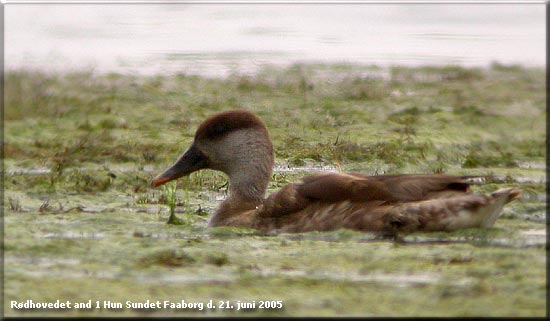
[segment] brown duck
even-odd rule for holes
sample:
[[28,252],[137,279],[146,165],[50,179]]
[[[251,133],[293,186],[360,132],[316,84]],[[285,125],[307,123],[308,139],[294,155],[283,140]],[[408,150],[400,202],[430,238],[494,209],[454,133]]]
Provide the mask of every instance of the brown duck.
[[288,185],[264,199],[274,162],[272,145],[265,125],[258,117],[247,111],[235,110],[216,114],[202,123],[196,132],[193,143],[174,165],[152,181],[154,187],[202,169],[218,170],[229,176],[230,195],[220,206],[210,220],[209,226],[234,226],[249,227],[263,231],[276,232],[298,232],[335,230],[343,228],[364,231],[387,232],[438,231],[451,231],[463,228],[492,226],[504,205],[519,197],[520,191],[516,188],[502,189],[491,194],[481,195],[473,194],[466,176],[453,176],[438,174],[422,174],[369,176],[353,173],[329,173],[305,177],[299,182]]

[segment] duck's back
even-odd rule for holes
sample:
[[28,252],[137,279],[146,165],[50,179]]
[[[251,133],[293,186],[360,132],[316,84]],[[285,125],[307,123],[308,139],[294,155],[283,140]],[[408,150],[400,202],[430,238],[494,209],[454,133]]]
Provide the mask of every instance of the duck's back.
[[271,195],[255,213],[257,224],[256,228],[266,230],[275,230],[279,232],[297,232],[333,230],[343,228],[365,231],[410,231],[421,230],[426,231],[449,230],[468,227],[492,225],[503,205],[519,195],[518,190],[509,190],[487,195],[473,195],[467,177],[440,175],[395,175],[367,176],[359,174],[339,174],[331,173],[305,177],[302,182],[288,185],[278,192]]

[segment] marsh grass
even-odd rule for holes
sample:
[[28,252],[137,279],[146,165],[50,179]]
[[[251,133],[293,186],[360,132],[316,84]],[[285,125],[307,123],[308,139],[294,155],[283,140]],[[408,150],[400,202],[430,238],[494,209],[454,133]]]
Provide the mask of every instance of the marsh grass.
[[19,199],[15,198],[8,198],[9,204],[9,208],[10,206],[11,211],[16,212],[23,212],[23,209],[20,203]]
[[175,211],[177,203],[176,199],[176,195],[177,187],[175,183],[169,183],[162,186],[163,196],[165,197],[167,206],[168,206],[170,215],[168,219],[167,224],[180,225],[184,225],[188,223],[186,221],[176,217]]
[[139,261],[138,265],[143,268],[149,267],[153,265],[158,265],[170,267],[180,267],[193,264],[197,261],[195,258],[182,251],[178,251],[171,249],[173,250],[164,250],[151,254],[150,252]]
[[[496,63],[486,68],[440,67],[434,66],[381,68],[376,66],[298,64],[285,68],[267,66],[254,75],[234,75],[221,79],[182,74],[145,76],[83,72],[52,74],[28,70],[8,71],[5,76],[4,145],[5,302],[12,300],[129,300],[163,299],[192,301],[282,299],[286,307],[268,312],[274,316],[540,316],[545,314],[545,238],[523,235],[538,235],[545,227],[545,129],[545,70]],[[152,191],[149,181],[172,164],[190,144],[198,124],[213,113],[240,107],[256,113],[265,121],[273,142],[277,168],[268,186],[268,194],[313,172],[317,166],[366,174],[441,173],[489,176],[474,191],[488,193],[504,187],[518,186],[524,191],[520,200],[508,205],[493,228],[434,234],[412,233],[399,240],[381,239],[367,233],[339,231],[264,236],[253,230],[234,228],[207,228],[208,217],[228,194],[227,178],[219,172],[201,171]],[[137,311],[47,311],[51,316],[137,316]],[[10,316],[37,316],[33,311],[15,312],[5,303],[4,312]],[[188,316],[194,313],[158,311],[153,316]],[[240,316],[239,312],[218,310],[216,316]],[[247,315],[265,315],[256,309]],[[167,219],[183,225],[166,224]]]

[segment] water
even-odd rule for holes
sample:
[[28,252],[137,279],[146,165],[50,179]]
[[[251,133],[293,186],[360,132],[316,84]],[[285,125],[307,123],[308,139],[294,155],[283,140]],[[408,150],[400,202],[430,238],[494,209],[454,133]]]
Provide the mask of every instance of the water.
[[7,4],[5,8],[5,69],[30,68],[50,71],[83,69],[98,72],[115,72],[144,74],[182,72],[212,76],[224,76],[233,72],[245,73],[254,72],[264,64],[283,66],[298,62],[349,63],[388,65],[431,65],[454,64],[469,66],[485,66],[495,61],[505,64],[521,64],[527,66],[545,66],[545,4],[428,5],[414,4],[404,5],[340,4],[164,4],[77,4],[69,5]]

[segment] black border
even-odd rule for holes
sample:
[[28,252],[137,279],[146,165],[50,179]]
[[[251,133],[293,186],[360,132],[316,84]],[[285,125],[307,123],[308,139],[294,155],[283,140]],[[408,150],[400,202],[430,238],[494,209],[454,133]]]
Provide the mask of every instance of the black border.
[[0,6],[0,16],[1,22],[0,27],[2,31],[0,37],[1,37],[0,46],[0,69],[2,73],[0,77],[0,119],[2,123],[0,133],[0,143],[1,147],[0,152],[0,171],[1,175],[0,190],[0,203],[1,205],[0,226],[2,241],[2,252],[0,260],[1,261],[0,274],[1,279],[0,281],[1,285],[0,302],[0,313],[3,318],[4,314],[4,261],[4,242],[3,242],[5,233],[4,230],[4,184],[5,173],[4,168],[4,82],[5,78],[4,59],[5,17],[4,8],[5,4],[1,3]]

